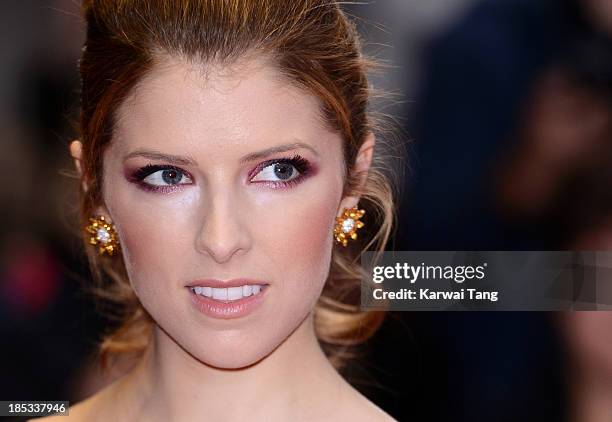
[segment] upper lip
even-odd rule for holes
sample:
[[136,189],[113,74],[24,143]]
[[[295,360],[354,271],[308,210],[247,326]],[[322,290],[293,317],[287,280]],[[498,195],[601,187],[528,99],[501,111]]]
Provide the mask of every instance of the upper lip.
[[221,288],[236,287],[246,285],[265,285],[269,284],[262,281],[250,279],[246,279],[241,279],[222,280],[212,279],[208,279],[196,280],[188,284],[187,287],[191,287],[190,288],[199,286],[206,287]]

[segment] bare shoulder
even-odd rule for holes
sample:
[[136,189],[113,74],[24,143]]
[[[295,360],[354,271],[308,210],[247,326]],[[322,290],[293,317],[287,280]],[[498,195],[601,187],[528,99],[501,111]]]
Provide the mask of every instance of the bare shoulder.
[[52,415],[40,418],[31,419],[26,422],[84,422],[90,420],[87,416],[88,412],[86,410],[88,406],[88,401],[93,399],[95,396],[76,404],[77,405],[70,406],[68,415]]
[[347,389],[345,398],[342,402],[342,406],[338,408],[339,414],[335,420],[348,420],[356,422],[397,422],[396,420],[353,387],[352,386]]
[[383,422],[397,422],[394,418],[366,398],[364,397],[362,403],[356,404],[356,406],[346,410],[346,414],[347,418],[341,420],[350,420],[356,422],[366,422],[370,421]]
[[45,417],[28,420],[27,422],[94,422],[100,419],[100,415],[104,414],[103,410],[106,397],[110,390],[106,388],[82,401],[70,406],[69,409],[68,415],[52,415]]

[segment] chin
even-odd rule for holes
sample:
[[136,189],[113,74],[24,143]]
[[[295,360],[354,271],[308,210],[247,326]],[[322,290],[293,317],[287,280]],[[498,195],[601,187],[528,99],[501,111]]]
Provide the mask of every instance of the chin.
[[272,338],[259,332],[245,333],[243,329],[234,331],[210,333],[194,338],[189,336],[182,341],[178,338],[173,340],[184,350],[197,360],[209,366],[222,369],[238,369],[251,366],[266,358],[271,353],[283,342],[284,338]]
[[243,354],[241,353],[237,353],[233,355],[229,355],[224,353],[214,353],[203,353],[198,356],[195,356],[199,361],[211,367],[222,369],[240,369],[249,367],[256,364],[267,357],[271,352],[256,352]]
[[153,318],[160,328],[161,342],[165,344],[164,349],[181,349],[198,361],[212,367],[224,369],[238,369],[251,366],[263,360],[289,339],[304,322],[314,304],[315,295],[312,300],[304,301],[286,300],[283,306],[270,307],[259,315],[251,315],[245,319],[221,320],[213,320],[196,313],[197,318],[193,319],[193,313],[168,318],[176,312],[171,312],[171,308],[156,305],[162,304],[151,303],[148,307]]
[[223,369],[238,369],[248,367],[258,363],[271,354],[278,346],[278,342],[268,343],[263,343],[261,337],[255,336],[250,344],[244,344],[244,342],[234,343],[229,342],[223,345],[218,344],[213,347],[203,347],[196,357],[202,362],[210,366]]

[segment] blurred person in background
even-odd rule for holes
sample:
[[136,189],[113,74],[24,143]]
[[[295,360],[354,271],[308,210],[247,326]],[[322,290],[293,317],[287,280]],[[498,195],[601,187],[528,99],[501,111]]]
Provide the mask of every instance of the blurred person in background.
[[[538,231],[550,249],[585,251],[612,251],[612,37],[596,35],[576,42],[567,56],[544,76],[526,109],[521,141],[503,169],[500,187],[501,208],[508,218],[514,218]],[[560,315],[556,324],[566,345],[565,360],[566,373],[565,380],[569,398],[569,419],[573,422],[606,422],[612,419],[612,310],[566,312]],[[600,281],[605,283],[612,280],[612,268],[604,266],[598,275]],[[604,294],[601,304],[610,308],[612,297]]]
[[[520,142],[508,155],[500,173],[500,213],[538,233],[546,247],[553,250],[612,251],[612,30],[604,32],[597,31],[575,41],[561,61],[553,65],[542,77],[524,111],[523,127],[518,131]],[[577,311],[560,314],[556,324],[566,345],[565,362],[567,373],[565,379],[569,400],[568,419],[574,422],[604,422],[612,420],[612,311]],[[611,28],[612,10],[601,7],[596,12],[603,29]],[[603,267],[598,280],[605,283],[612,280],[612,268]],[[605,296],[602,305],[612,305],[612,297]],[[594,7],[601,4],[593,1]]]
[[[573,169],[570,176],[565,173],[558,175],[557,183],[553,183],[556,193],[546,208],[540,210],[539,218],[550,237],[550,244],[561,250],[590,251],[612,251],[612,141],[612,128],[609,124],[604,133],[598,133],[607,140],[601,145],[588,142],[586,135],[574,138],[574,142],[586,144],[598,151],[600,155],[591,154],[587,161],[584,153],[574,153],[575,162],[567,167]],[[560,314],[554,323],[561,335],[566,349],[563,353],[566,373],[564,377],[568,394],[569,420],[573,422],[606,422],[612,419],[612,310],[577,311]],[[609,309],[612,304],[611,288],[605,286],[612,278],[612,263],[608,258],[598,270],[599,289],[603,292],[597,295],[601,309]],[[606,89],[590,92],[597,97],[606,97]],[[577,124],[576,132],[584,132],[582,123],[571,120]],[[567,121],[559,121],[560,127],[566,127]],[[516,176],[520,181],[523,177],[517,170]],[[581,149],[577,146],[569,150]],[[529,207],[531,213],[535,207]]]
[[520,130],[525,126],[525,110],[546,75],[568,56],[579,42],[587,38],[607,36],[600,26],[603,2],[580,0],[485,0],[477,3],[469,13],[448,31],[432,39],[424,51],[423,80],[416,102],[416,109],[407,126],[414,139],[415,154],[413,175],[408,176],[408,189],[402,211],[404,224],[399,228],[398,249],[433,250],[492,250],[541,248],[543,244],[541,235],[510,221],[499,211],[497,175],[506,155],[522,141]]
[[[499,213],[516,225],[528,228],[540,238],[544,247],[554,249],[569,245],[568,232],[559,227],[599,227],[604,223],[594,219],[598,213],[604,213],[608,210],[590,202],[593,198],[592,190],[603,189],[608,186],[605,179],[609,174],[602,170],[609,166],[612,153],[612,35],[594,35],[575,41],[561,62],[554,65],[541,77],[523,111],[522,127],[517,131],[518,144],[504,154],[500,160],[498,183]],[[574,214],[572,210],[583,210],[588,207],[592,214],[588,219],[584,211]],[[600,175],[599,181],[594,175]]]
[[[396,249],[410,250],[540,250],[560,248],[560,230],[543,226],[544,218],[531,218],[554,202],[559,187],[581,167],[589,167],[590,156],[605,154],[606,101],[593,101],[579,88],[560,77],[560,64],[571,62],[578,52],[600,44],[593,59],[606,61],[601,49],[610,33],[609,2],[580,0],[487,0],[479,2],[448,30],[434,38],[424,49],[423,70],[424,79],[416,99],[416,109],[407,122],[414,142],[413,170],[406,183],[408,188],[403,201]],[[562,340],[554,329],[554,319],[543,313],[436,313],[415,317],[435,332],[444,333],[433,346],[447,350],[446,365],[450,391],[445,397],[453,416],[466,421],[562,420],[569,415],[562,371],[563,365]],[[573,134],[563,133],[566,138],[586,129],[590,138],[579,144],[550,138],[538,143],[537,148],[555,149],[546,163],[530,164],[515,157],[533,159],[533,132],[544,131],[543,119],[532,116],[534,108],[549,109],[539,115],[551,115],[552,105],[571,115],[563,124]],[[541,183],[529,175],[518,176],[507,169],[516,165],[529,167],[541,177]],[[520,177],[529,188],[519,194],[516,187]],[[559,98],[573,96],[572,105],[559,105]],[[581,94],[575,97],[567,91],[577,91]],[[554,117],[554,125],[557,129],[561,123]],[[550,165],[548,171],[539,165]]]

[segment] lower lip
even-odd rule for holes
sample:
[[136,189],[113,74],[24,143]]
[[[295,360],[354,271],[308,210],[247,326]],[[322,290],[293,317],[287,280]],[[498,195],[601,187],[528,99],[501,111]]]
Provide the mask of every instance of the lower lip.
[[242,298],[237,300],[225,302],[220,301],[204,296],[196,294],[191,288],[188,288],[191,296],[191,301],[199,311],[208,316],[219,319],[233,319],[247,316],[260,306],[268,289],[267,285],[257,294]]

